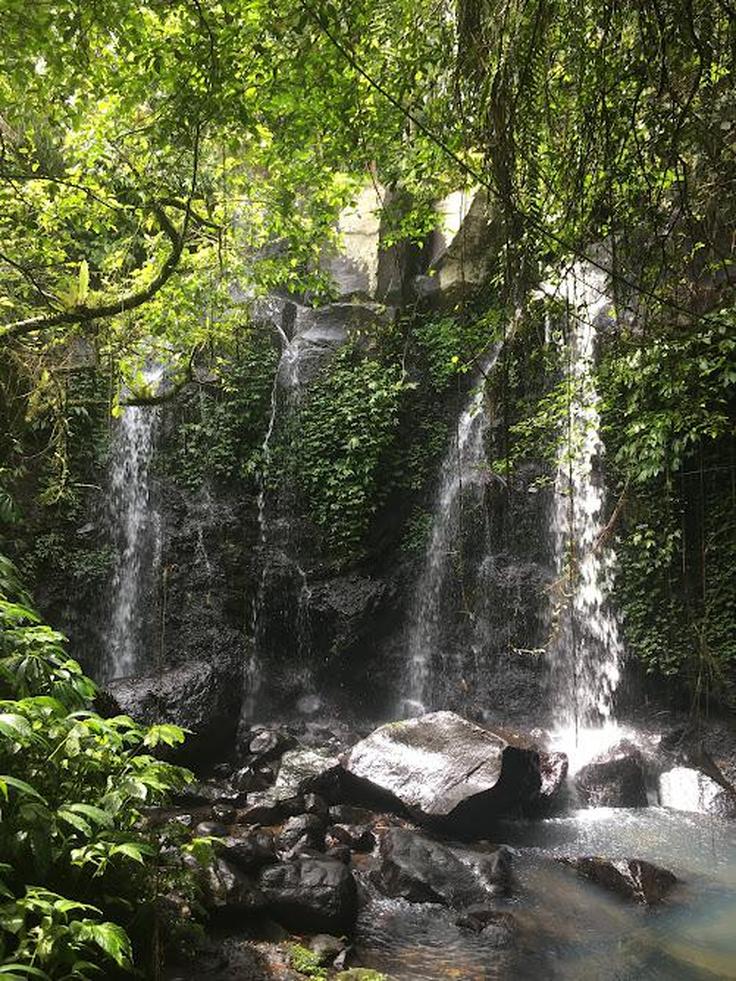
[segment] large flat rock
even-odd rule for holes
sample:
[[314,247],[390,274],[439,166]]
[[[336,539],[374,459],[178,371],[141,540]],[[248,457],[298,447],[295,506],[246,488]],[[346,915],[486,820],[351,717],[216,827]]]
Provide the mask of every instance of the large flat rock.
[[382,726],[354,746],[343,760],[343,765],[350,775],[367,789],[394,798],[416,821],[467,837],[484,837],[495,818],[522,812],[538,802],[541,784],[539,756],[535,749],[512,744],[495,732],[477,726],[447,710]]

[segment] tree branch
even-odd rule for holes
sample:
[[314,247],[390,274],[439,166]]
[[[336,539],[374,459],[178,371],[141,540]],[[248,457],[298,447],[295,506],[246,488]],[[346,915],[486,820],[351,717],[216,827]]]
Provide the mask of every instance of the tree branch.
[[35,332],[66,324],[90,323],[95,320],[110,317],[139,307],[148,301],[161,289],[174,273],[182,254],[188,219],[187,213],[180,233],[166,214],[162,206],[155,204],[151,209],[160,227],[171,242],[171,250],[155,278],[143,289],[122,296],[116,300],[91,307],[80,305],[68,310],[60,310],[54,313],[35,316],[0,326],[0,341],[13,340]]

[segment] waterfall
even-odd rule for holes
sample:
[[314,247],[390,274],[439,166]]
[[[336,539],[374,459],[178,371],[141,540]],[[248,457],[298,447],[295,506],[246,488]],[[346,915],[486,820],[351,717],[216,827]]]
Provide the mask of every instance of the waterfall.
[[[409,674],[406,697],[401,707],[402,714],[420,714],[432,707],[434,676],[440,675],[451,684],[464,685],[462,657],[447,652],[444,637],[446,594],[461,578],[463,515],[473,507],[483,509],[483,491],[486,475],[485,436],[489,420],[484,409],[483,377],[495,362],[500,348],[496,347],[483,365],[478,379],[458,420],[454,438],[441,466],[439,485],[433,509],[433,520],[423,567],[415,592],[409,618],[408,636]],[[473,616],[466,608],[459,613]]]
[[[108,680],[128,676],[140,669],[144,645],[144,608],[152,597],[161,551],[161,529],[160,516],[152,500],[150,466],[161,414],[157,408],[138,406],[126,406],[115,427],[112,439],[110,470],[109,522],[115,547],[115,560],[112,579],[110,619],[104,673]],[[146,384],[154,387],[163,377],[163,369],[157,368],[144,373]]]
[[574,754],[579,747],[581,730],[586,730],[585,744],[601,746],[602,729],[614,739],[618,732],[613,716],[613,700],[619,680],[623,649],[618,623],[610,602],[614,553],[601,545],[605,493],[600,464],[605,452],[600,433],[599,399],[594,380],[596,329],[610,320],[611,299],[608,291],[606,274],[585,261],[569,268],[560,286],[543,288],[566,303],[560,348],[563,358],[566,413],[554,484],[551,524],[557,579],[553,602],[555,624],[549,650],[552,677],[553,713],[560,740]]
[[[275,501],[270,500],[268,481],[269,464],[272,456],[272,442],[277,430],[280,413],[287,415],[298,406],[300,382],[299,346],[273,321],[283,348],[271,390],[269,417],[261,451],[262,463],[257,502],[258,534],[261,571],[251,616],[251,648],[246,665],[243,719],[249,724],[258,716],[262,692],[264,655],[268,646],[267,627],[274,612],[271,603],[273,593],[280,594],[285,570],[296,597],[296,611],[293,621],[294,662],[297,670],[303,670],[309,660],[311,627],[309,613],[311,594],[307,573],[300,564],[291,541],[291,501],[281,508],[277,492]],[[277,580],[275,590],[270,581],[273,576]],[[309,679],[305,676],[304,683],[309,687]]]

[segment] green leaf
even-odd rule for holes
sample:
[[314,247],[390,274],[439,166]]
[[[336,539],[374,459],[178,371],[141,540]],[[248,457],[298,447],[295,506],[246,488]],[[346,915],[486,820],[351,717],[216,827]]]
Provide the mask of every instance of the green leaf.
[[31,725],[25,717],[11,713],[2,713],[0,716],[0,734],[17,741],[26,741],[33,738],[33,733]]
[[89,291],[89,269],[87,260],[82,260],[79,267],[77,290],[77,303],[84,304],[87,299]]
[[45,804],[48,804],[44,797],[29,784],[21,779],[6,775],[0,775],[0,782],[17,790],[23,794],[33,797]]
[[113,817],[106,811],[96,806],[83,803],[74,803],[65,805],[68,810],[84,816],[88,818],[98,825],[109,828],[113,826]]
[[96,944],[121,968],[130,967],[132,962],[132,951],[130,939],[122,927],[112,922],[96,923],[85,921],[80,932],[80,939],[89,940]]

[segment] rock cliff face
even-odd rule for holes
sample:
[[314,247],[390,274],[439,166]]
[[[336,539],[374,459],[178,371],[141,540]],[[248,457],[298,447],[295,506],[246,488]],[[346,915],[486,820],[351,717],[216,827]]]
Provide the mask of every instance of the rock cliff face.
[[[375,517],[380,546],[352,566],[337,568],[324,554],[295,486],[260,486],[248,475],[201,474],[198,484],[183,481],[167,457],[171,446],[189,438],[193,402],[201,424],[217,438],[217,418],[201,419],[214,403],[199,402],[195,391],[162,405],[148,469],[159,521],[160,549],[154,571],[140,584],[137,622],[145,624],[132,681],[115,684],[121,704],[137,700],[151,719],[167,717],[197,730],[200,748],[218,752],[237,727],[254,649],[263,669],[253,704],[259,716],[346,713],[362,718],[381,718],[399,712],[407,691],[408,647],[407,625],[424,559],[421,548],[411,553],[402,548],[408,510],[419,500],[427,510],[432,506],[433,478],[422,492],[391,492]],[[278,440],[282,454],[299,441],[299,407],[315,378],[349,339],[370,349],[372,336],[418,304],[428,318],[443,315],[478,290],[493,260],[493,227],[484,195],[453,195],[437,206],[443,222],[422,250],[397,245],[385,250],[373,200],[366,193],[345,220],[343,254],[324,257],[335,284],[335,301],[315,309],[292,297],[272,297],[251,305],[250,315],[272,342],[271,357],[279,361],[269,405],[267,392],[252,437],[264,456]],[[537,653],[543,633],[543,592],[551,574],[544,533],[545,499],[531,487],[538,472],[533,467],[510,486],[501,478],[485,477],[473,513],[466,514],[460,534],[466,580],[448,579],[442,656],[455,665],[438,700],[474,719],[538,719],[545,674]],[[99,676],[110,634],[105,594],[111,584],[102,575],[90,591],[100,598],[93,618],[87,596],[84,609],[52,589],[44,599],[47,608],[58,612],[87,668]],[[503,456],[505,425],[491,399],[483,452],[493,457]],[[99,508],[90,527],[100,548],[111,540],[109,518]],[[446,414],[453,415],[466,396],[461,390]],[[200,392],[212,384],[203,366]],[[248,302],[234,290],[234,303]]]

